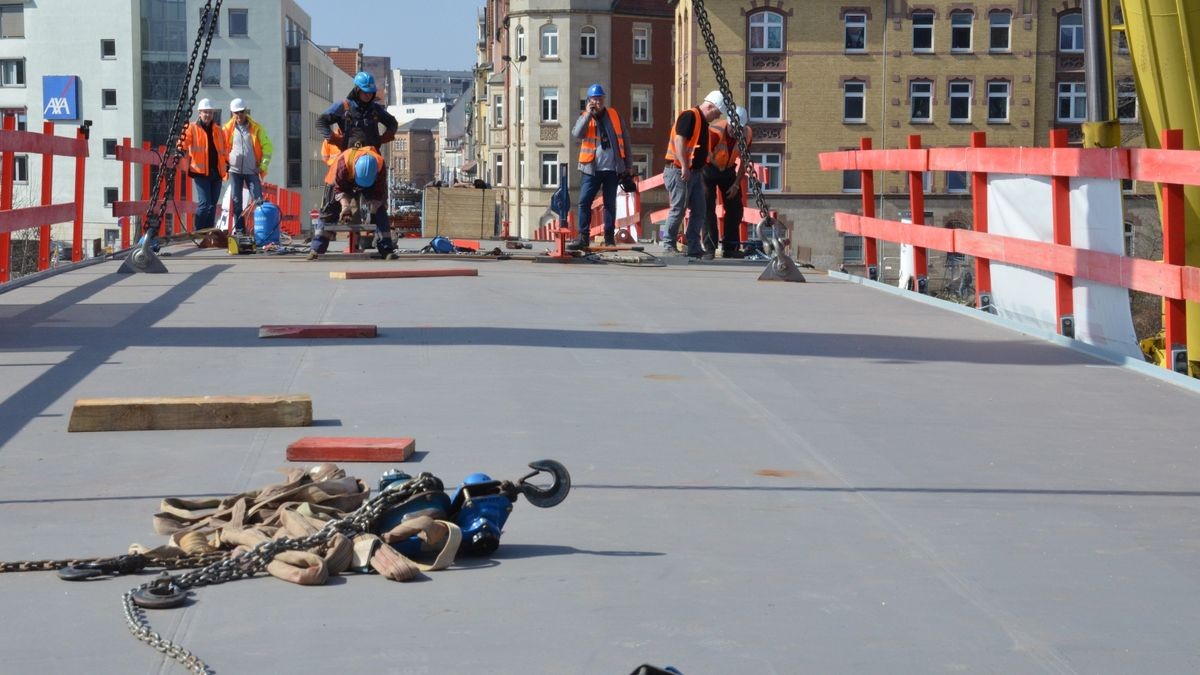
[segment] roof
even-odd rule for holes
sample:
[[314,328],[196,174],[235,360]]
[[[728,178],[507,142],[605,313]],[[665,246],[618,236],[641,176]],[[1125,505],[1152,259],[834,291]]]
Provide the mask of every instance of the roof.
[[399,132],[428,131],[437,131],[441,120],[423,118],[417,118],[397,127]]
[[672,17],[674,13],[674,2],[670,3],[663,0],[613,0],[612,10],[613,14],[631,14],[643,16],[651,16]]

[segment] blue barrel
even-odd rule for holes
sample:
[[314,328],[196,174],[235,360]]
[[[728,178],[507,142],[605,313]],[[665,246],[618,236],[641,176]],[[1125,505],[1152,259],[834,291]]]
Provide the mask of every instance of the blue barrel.
[[269,244],[280,244],[280,230],[281,214],[279,208],[268,201],[265,201],[254,210],[254,234],[256,246],[263,246]]

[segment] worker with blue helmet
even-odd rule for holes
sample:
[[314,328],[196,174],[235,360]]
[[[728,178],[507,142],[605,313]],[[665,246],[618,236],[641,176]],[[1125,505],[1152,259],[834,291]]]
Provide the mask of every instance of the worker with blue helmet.
[[344,99],[333,104],[317,119],[317,127],[323,139],[333,143],[343,150],[356,145],[369,146],[379,149],[382,145],[394,139],[398,124],[397,120],[387,110],[385,104],[377,100],[378,92],[375,78],[365,71],[355,74],[354,87]]
[[581,173],[581,187],[577,218],[579,233],[577,240],[569,246],[574,249],[586,249],[590,247],[591,233],[592,204],[597,194],[602,195],[604,244],[610,246],[615,244],[616,199],[618,185],[632,167],[631,156],[632,147],[628,134],[627,126],[615,109],[605,106],[605,90],[601,84],[595,83],[588,88],[585,108],[573,127],[572,136],[580,140],[578,167]]
[[327,251],[330,240],[325,231],[326,226],[334,224],[359,224],[360,206],[365,207],[375,228],[375,244],[380,257],[387,259],[396,259],[395,247],[390,232],[390,224],[387,212],[387,176],[385,163],[380,153],[372,146],[350,148],[342,151],[330,165],[325,180],[328,190],[332,195],[321,212],[310,247],[309,260],[317,260],[321,254]]

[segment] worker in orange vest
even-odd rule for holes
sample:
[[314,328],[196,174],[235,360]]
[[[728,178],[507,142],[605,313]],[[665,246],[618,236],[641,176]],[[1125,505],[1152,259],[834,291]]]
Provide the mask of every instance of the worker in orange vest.
[[[722,257],[728,259],[745,257],[740,248],[740,227],[744,211],[742,201],[741,187],[749,164],[741,157],[732,123],[729,119],[721,119],[709,125],[710,143],[709,163],[702,169],[706,206],[703,238],[704,252],[702,259],[713,260],[717,242],[721,243]],[[747,125],[748,113],[744,107],[737,106],[735,110],[749,149],[752,139],[752,129]],[[723,236],[718,236],[716,209],[717,191],[721,192],[724,207]]]
[[620,176],[629,171],[631,146],[626,128],[616,110],[605,106],[605,92],[601,84],[593,84],[588,89],[586,106],[573,127],[572,136],[581,140],[578,162],[582,177],[578,213],[579,236],[572,248],[585,249],[590,245],[590,232],[593,201],[598,191],[603,195],[604,221],[603,235],[605,246],[615,245],[616,198]]
[[395,246],[391,237],[386,205],[387,193],[387,171],[382,156],[372,145],[345,149],[330,165],[324,182],[330,186],[333,198],[327,202],[321,214],[320,222],[311,242],[308,260],[318,260],[321,253],[326,253],[330,239],[324,232],[324,225],[332,222],[353,223],[360,205],[365,207],[376,229],[375,242],[380,257],[389,260],[396,259]]
[[229,151],[226,136],[214,121],[214,106],[209,98],[202,98],[197,105],[197,121],[187,124],[179,142],[179,147],[189,158],[188,175],[192,178],[197,202],[195,217],[195,229],[200,230],[212,228],[214,223],[215,207],[220,195],[221,186],[227,175],[227,163]]
[[663,252],[678,253],[677,241],[685,210],[689,213],[685,237],[688,257],[701,258],[704,252],[701,245],[700,232],[703,223],[705,208],[704,188],[701,172],[708,162],[709,142],[708,125],[726,112],[724,98],[720,91],[711,91],[700,104],[681,112],[672,126],[665,157],[664,184],[668,192],[670,207],[668,214],[666,237],[662,243]]

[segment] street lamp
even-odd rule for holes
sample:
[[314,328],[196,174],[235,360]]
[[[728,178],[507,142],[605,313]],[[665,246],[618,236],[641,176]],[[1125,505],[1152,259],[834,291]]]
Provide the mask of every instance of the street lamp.
[[501,57],[507,63],[506,68],[510,65],[515,66],[516,78],[516,99],[514,107],[516,111],[515,121],[517,132],[517,150],[514,165],[516,179],[516,193],[515,197],[516,209],[516,231],[519,236],[526,236],[521,227],[523,219],[521,215],[521,185],[524,173],[522,163],[523,149],[523,94],[520,65],[527,60],[527,56],[523,54],[514,58],[508,54]]

